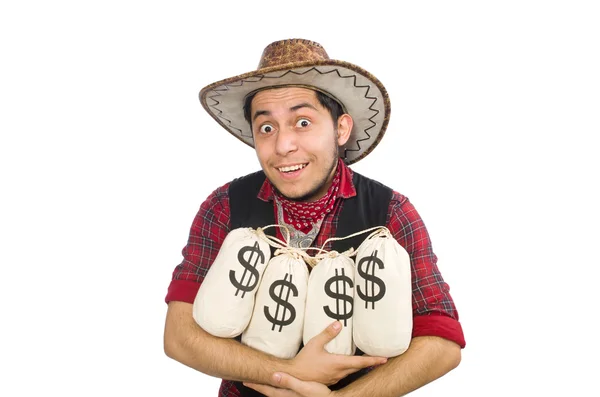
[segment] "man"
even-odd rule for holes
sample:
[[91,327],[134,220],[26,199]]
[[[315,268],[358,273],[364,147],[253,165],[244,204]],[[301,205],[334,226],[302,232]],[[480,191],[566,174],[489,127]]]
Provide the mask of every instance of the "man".
[[[181,264],[176,267],[166,298],[168,308],[165,330],[165,351],[168,356],[203,373],[224,379],[218,396],[262,395],[271,396],[397,396],[406,394],[442,376],[457,366],[465,343],[457,312],[446,284],[439,272],[428,234],[420,217],[406,197],[351,170],[348,166],[369,154],[381,140],[388,124],[390,109],[389,95],[379,80],[355,64],[330,59],[321,45],[307,40],[294,39],[275,42],[265,48],[257,70],[211,84],[200,92],[201,104],[223,128],[256,150],[262,171],[235,180],[215,190],[201,206],[192,226]],[[339,355],[327,353],[324,346],[340,332],[341,323],[336,322],[308,342],[293,359],[284,360],[260,352],[231,339],[214,337],[197,325],[192,316],[193,301],[228,232],[238,227],[262,227],[274,222],[290,226],[292,244],[299,248],[320,247],[328,238],[346,236],[369,227],[385,225],[411,258],[413,325],[412,342],[405,353],[392,358]],[[343,242],[328,242],[324,249],[338,251],[359,244],[365,235]]]

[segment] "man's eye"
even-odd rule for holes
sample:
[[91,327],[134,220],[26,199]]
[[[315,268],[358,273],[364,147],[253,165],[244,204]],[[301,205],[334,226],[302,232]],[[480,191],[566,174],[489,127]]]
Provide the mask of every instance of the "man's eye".
[[260,132],[265,133],[265,134],[269,133],[273,131],[273,127],[272,126],[268,124],[265,124],[260,127]]
[[309,120],[305,119],[299,119],[296,125],[296,127],[307,127],[312,123]]

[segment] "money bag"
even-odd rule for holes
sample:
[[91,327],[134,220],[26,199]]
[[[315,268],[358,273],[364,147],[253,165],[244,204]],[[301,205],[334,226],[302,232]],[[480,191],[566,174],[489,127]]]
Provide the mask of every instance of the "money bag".
[[271,257],[270,245],[264,235],[251,228],[238,228],[229,232],[225,239],[215,260],[208,272],[196,295],[193,305],[193,318],[205,331],[215,336],[226,338],[231,338],[240,335],[249,324],[254,306],[256,293],[265,269]]
[[291,249],[283,250],[277,250],[274,257],[269,261],[256,295],[256,302],[249,325],[242,334],[241,342],[246,345],[277,357],[285,359],[293,358],[299,350],[302,338],[308,278],[308,269],[305,260]]
[[408,253],[393,237],[387,228],[383,228],[366,238],[358,248],[355,260],[355,282],[353,336],[354,342],[358,348],[367,354],[373,356],[392,357],[400,355],[407,350],[411,340],[412,332],[412,294],[410,258]]
[[335,321],[340,321],[342,325],[342,330],[333,340],[326,344],[325,348],[328,352],[336,354],[352,355],[356,352],[352,334],[353,326],[354,284],[354,261],[346,255],[332,251],[324,258],[320,260],[312,270],[309,277],[304,326],[303,341],[305,345],[315,336],[321,332]]

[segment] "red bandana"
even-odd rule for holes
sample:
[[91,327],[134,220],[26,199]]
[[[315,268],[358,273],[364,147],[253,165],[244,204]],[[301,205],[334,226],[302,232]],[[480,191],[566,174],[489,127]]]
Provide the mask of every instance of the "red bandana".
[[275,189],[273,189],[276,200],[282,205],[284,222],[292,226],[306,235],[312,229],[314,225],[332,211],[338,194],[340,183],[340,167],[338,166],[331,185],[326,194],[318,200],[313,202],[299,202],[290,200],[284,197]]

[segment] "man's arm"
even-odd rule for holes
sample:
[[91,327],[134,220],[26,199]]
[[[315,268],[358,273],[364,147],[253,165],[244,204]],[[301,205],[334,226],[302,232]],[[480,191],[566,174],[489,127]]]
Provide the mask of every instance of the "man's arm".
[[240,381],[251,381],[265,383],[270,383],[271,374],[276,371],[292,371],[287,360],[279,359],[246,346],[232,339],[220,338],[209,334],[196,324],[192,316],[192,304],[183,302],[171,301],[168,306],[164,335],[164,348],[167,356],[188,366],[208,375],[224,379]]
[[457,366],[460,361],[460,347],[453,342],[437,337],[417,337],[412,340],[411,346],[404,354],[393,359],[387,364],[340,390],[332,391],[321,383],[300,380],[286,373],[279,372],[272,375],[272,386],[262,384],[244,383],[249,387],[269,397],[361,397],[365,396],[392,397],[402,396],[440,377]]
[[164,339],[165,353],[171,358],[208,375],[230,380],[271,384],[273,372],[285,372],[301,379],[317,381],[326,384],[333,384],[348,375],[366,367],[382,364],[387,360],[376,357],[354,357],[330,354],[324,348],[339,332],[341,328],[335,329],[331,326],[309,341],[299,354],[291,360],[280,359],[251,348],[231,339],[216,337],[205,332],[195,321],[192,316],[193,304],[173,301],[169,305],[165,326]]
[[370,395],[381,397],[396,397],[405,395],[439,378],[458,366],[461,359],[461,347],[453,342],[439,337],[427,336],[413,338],[407,351],[398,357],[390,358],[386,364],[375,369],[344,388],[333,393],[342,397],[360,397]]

